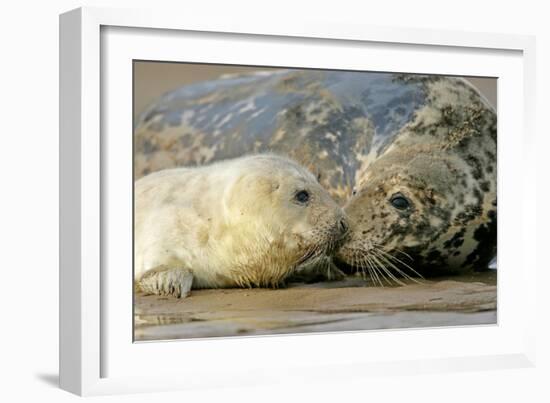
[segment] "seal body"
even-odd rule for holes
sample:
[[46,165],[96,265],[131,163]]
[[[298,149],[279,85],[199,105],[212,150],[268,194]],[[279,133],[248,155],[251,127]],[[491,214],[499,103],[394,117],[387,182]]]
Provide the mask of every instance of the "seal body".
[[180,168],[163,170],[142,178],[135,183],[135,254],[134,277],[138,288],[147,293],[185,296],[191,288],[277,286],[293,271],[332,252],[347,229],[342,209],[336,204],[311,173],[291,160],[273,155],[254,155],[195,168]]
[[[379,97],[377,88],[398,97],[409,97],[399,83],[391,84],[391,79],[363,73],[283,70],[249,75],[233,76],[183,87],[164,96],[141,115],[135,126],[135,178],[168,167],[200,165],[221,159],[234,158],[247,154],[267,151],[288,156],[318,175],[321,183],[337,201],[344,202],[350,194],[355,180],[355,175],[371,145],[377,120],[383,119],[387,102]],[[390,110],[386,112],[398,119],[392,123],[386,121],[384,131],[401,126],[412,112],[410,104],[400,117]],[[363,92],[367,87],[374,92],[368,102]]]
[[229,77],[184,87],[166,95],[148,109],[135,124],[135,178],[153,171],[173,166],[197,165],[256,152],[273,151],[290,156],[316,173],[320,182],[345,209],[351,226],[350,235],[338,254],[341,264],[375,273],[386,270],[414,270],[435,273],[486,267],[496,252],[496,113],[481,95],[463,79],[449,77],[380,73],[304,70],[283,70]]

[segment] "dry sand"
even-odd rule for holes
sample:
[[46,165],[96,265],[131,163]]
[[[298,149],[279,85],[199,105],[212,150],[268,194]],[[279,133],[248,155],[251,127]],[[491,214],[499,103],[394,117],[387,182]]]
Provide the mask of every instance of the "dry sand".
[[489,324],[496,323],[496,304],[497,300],[496,271],[433,280],[423,280],[422,284],[413,283],[397,287],[374,287],[359,277],[349,277],[344,281],[309,284],[293,284],[286,288],[277,290],[263,289],[193,290],[191,296],[180,300],[166,297],[135,295],[135,341],[272,334],[305,333],[331,331],[360,330]]

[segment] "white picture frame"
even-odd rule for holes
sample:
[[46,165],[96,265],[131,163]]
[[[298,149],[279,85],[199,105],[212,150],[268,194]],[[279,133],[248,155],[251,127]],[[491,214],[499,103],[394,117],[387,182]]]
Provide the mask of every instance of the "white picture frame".
[[[374,27],[322,22],[284,25],[266,20],[216,20],[158,11],[81,8],[60,16],[60,386],[78,395],[89,395],[249,385],[310,380],[352,379],[361,376],[525,367],[535,365],[535,310],[535,215],[526,202],[526,189],[534,186],[533,127],[535,79],[534,38],[530,36]],[[127,192],[131,190],[131,134],[116,136],[112,133],[131,133],[131,98],[127,98],[131,80],[126,69],[132,59],[166,60],[217,63],[360,69],[450,74],[498,76],[499,196],[499,240],[498,324],[494,326],[274,336],[148,343],[133,343],[131,336],[131,273],[126,270],[131,259],[131,215]],[[186,48],[180,57],[173,47]]]

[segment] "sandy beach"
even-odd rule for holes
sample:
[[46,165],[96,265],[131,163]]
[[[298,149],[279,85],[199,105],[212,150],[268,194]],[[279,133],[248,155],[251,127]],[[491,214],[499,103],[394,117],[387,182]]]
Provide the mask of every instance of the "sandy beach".
[[420,283],[411,283],[404,286],[384,287],[375,286],[359,277],[351,276],[342,281],[309,284],[297,283],[282,289],[240,289],[194,290],[188,298],[182,299],[137,294],[135,298],[135,341],[278,334],[290,334],[335,331],[347,331],[492,324],[496,323],[497,293],[496,270],[453,277],[425,280]]

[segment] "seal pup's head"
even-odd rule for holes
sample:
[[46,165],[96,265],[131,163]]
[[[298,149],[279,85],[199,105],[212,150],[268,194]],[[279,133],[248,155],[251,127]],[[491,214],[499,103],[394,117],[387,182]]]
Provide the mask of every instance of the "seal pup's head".
[[238,258],[233,270],[233,275],[239,286],[276,286],[296,269],[303,265],[310,265],[335,251],[348,230],[348,224],[343,211],[309,171],[288,158],[270,154],[259,154],[235,160],[235,165],[231,169],[235,174],[230,186],[225,191],[223,202],[226,228],[231,228],[231,239],[225,240],[232,243],[232,255]]

